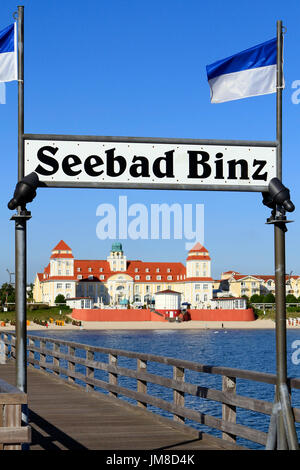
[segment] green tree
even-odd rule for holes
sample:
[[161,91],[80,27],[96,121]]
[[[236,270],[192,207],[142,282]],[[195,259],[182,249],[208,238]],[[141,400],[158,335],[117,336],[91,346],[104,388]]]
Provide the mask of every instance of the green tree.
[[9,283],[5,283],[1,286],[0,291],[0,300],[1,304],[5,304],[7,302],[15,302],[15,291],[14,287],[10,284]]
[[263,301],[263,296],[261,295],[255,294],[251,296],[250,301],[252,303],[259,303]]
[[58,294],[55,299],[55,303],[58,304],[66,303],[66,300],[63,294]]
[[289,303],[294,303],[298,302],[296,297],[292,294],[288,294],[286,297],[286,302]]
[[275,296],[271,293],[269,293],[264,296],[263,297],[263,302],[266,303],[275,303]]

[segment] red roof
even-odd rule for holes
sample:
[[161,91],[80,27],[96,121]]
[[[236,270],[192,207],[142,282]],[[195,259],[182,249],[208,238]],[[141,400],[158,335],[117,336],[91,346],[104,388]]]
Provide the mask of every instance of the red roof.
[[50,258],[52,259],[55,258],[55,259],[58,258],[62,258],[66,259],[67,258],[73,258],[75,257],[71,254],[73,253],[53,253]]
[[165,290],[156,292],[155,295],[166,294],[182,294],[179,292],[168,289]]
[[53,248],[52,252],[53,251],[61,250],[66,251],[66,250],[68,251],[72,251],[70,247],[62,240]]
[[208,250],[202,245],[201,245],[198,241],[190,251],[189,249],[189,253],[194,252],[207,252],[208,254]]

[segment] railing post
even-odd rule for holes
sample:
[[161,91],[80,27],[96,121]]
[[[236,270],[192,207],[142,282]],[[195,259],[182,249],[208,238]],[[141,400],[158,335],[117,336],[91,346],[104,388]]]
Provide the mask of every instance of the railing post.
[[42,352],[41,351],[41,350],[46,348],[46,341],[44,340],[40,340],[40,359],[39,363],[41,369],[44,370],[46,369],[46,366],[41,365],[42,362],[46,362],[46,354]]
[[5,344],[5,355],[7,361],[9,354],[8,336],[8,334],[4,333],[3,336],[3,337]]
[[[175,406],[184,407],[184,392],[179,391],[174,389],[173,394],[173,401]],[[177,381],[184,382],[184,368],[179,367],[174,365],[173,370],[173,379]],[[174,415],[173,419],[177,422],[184,423],[184,418],[175,414]]]
[[[54,342],[53,345],[53,365],[59,369],[59,358],[55,357],[55,354],[60,352],[60,343]],[[57,371],[53,370],[54,375],[59,375],[59,371]]]
[[[236,407],[228,404],[222,403],[222,418],[223,422],[236,423]],[[222,391],[227,394],[235,395],[236,391],[236,378],[234,377],[222,376]],[[227,432],[222,432],[222,438],[227,441],[236,442],[236,436],[231,434]]]
[[[21,426],[21,405],[11,404],[6,404],[5,406],[4,404],[3,423],[4,427],[11,428],[15,428]],[[21,444],[7,444],[3,446],[4,451],[5,450],[21,450]]]
[[11,334],[11,357],[15,359],[16,359],[16,341],[15,336],[12,336]]
[[34,351],[31,350],[31,347],[34,346],[34,340],[32,340],[29,336],[28,339],[28,356],[28,361],[29,365],[35,366],[34,365]]
[[[75,378],[70,376],[70,373],[74,373],[75,371],[75,362],[68,360],[68,382],[73,383],[75,382]],[[68,346],[68,352],[69,356],[75,356],[75,347],[71,346]]]
[[[94,367],[92,367],[86,366],[86,377],[87,379],[92,378],[94,378]],[[90,361],[94,361],[94,351],[87,350],[86,355],[86,359]],[[94,390],[94,385],[93,385],[86,383],[86,391],[89,392]]]
[[[109,384],[116,385],[118,381],[117,374],[113,373],[109,373]],[[109,360],[109,364],[115,366],[117,365],[117,356],[113,354],[109,353],[108,356]],[[110,391],[108,396],[117,397],[117,393]]]
[[[147,382],[143,380],[138,379],[137,382],[137,392],[145,394],[147,394]],[[144,361],[138,358],[137,361],[137,372],[146,372],[147,366],[147,361]],[[141,401],[137,401],[137,406],[146,409],[148,404]]]
[[5,364],[6,362],[6,352],[5,343],[3,338],[1,334],[0,341],[0,364]]

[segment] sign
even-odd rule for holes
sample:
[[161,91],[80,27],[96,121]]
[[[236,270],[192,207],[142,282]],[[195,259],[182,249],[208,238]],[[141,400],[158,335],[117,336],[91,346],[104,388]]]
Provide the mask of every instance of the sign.
[[74,136],[54,136],[24,135],[24,163],[25,175],[33,172],[37,173],[42,185],[52,187],[84,187],[117,188],[158,189],[208,190],[266,191],[269,181],[276,176],[276,142],[204,141],[188,139],[170,139]]

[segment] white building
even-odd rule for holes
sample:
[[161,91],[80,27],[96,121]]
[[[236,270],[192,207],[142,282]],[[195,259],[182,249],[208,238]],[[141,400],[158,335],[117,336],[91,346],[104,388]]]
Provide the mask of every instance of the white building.
[[186,261],[186,266],[179,262],[169,261],[171,262],[128,260],[123,251],[121,243],[114,243],[106,260],[81,260],[75,259],[71,249],[64,241],[60,241],[52,251],[50,261],[41,273],[37,273],[34,284],[33,294],[35,302],[42,302],[54,305],[57,294],[62,294],[67,299],[77,297],[90,297],[97,306],[108,305],[115,306],[127,301],[131,304],[136,302],[148,305],[152,303],[155,294],[164,290],[173,290],[180,293],[182,302],[189,302],[192,308],[203,308],[209,304],[212,297],[211,259],[206,248],[198,243],[189,251]]

